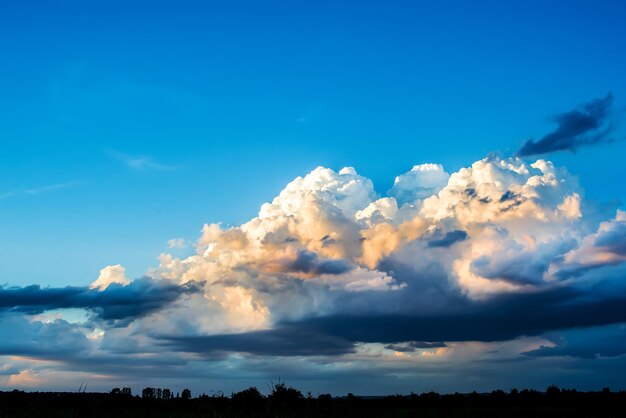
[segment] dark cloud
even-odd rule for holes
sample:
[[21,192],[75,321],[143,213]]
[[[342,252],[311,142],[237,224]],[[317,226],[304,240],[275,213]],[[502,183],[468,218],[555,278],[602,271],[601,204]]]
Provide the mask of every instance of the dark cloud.
[[579,329],[548,337],[556,346],[542,346],[538,349],[523,353],[524,355],[534,357],[546,357],[565,356],[583,358],[610,357],[619,356],[626,353],[626,328],[622,325],[615,325],[603,327],[595,327],[583,330]]
[[140,317],[162,308],[175,300],[182,294],[197,291],[195,287],[188,285],[180,286],[165,280],[157,281],[147,278],[140,278],[125,286],[118,284],[111,284],[104,290],[92,289],[84,287],[43,288],[38,285],[22,287],[0,287],[0,309],[23,312],[29,314],[36,314],[55,309],[74,308],[82,308],[93,312],[97,318],[104,320],[117,320]]
[[328,356],[345,354],[354,351],[353,343],[339,336],[334,336],[316,332],[299,326],[283,326],[276,329],[250,332],[246,333],[205,336],[175,337],[163,337],[164,344],[180,351],[200,353],[207,355],[213,355],[221,353],[234,352],[246,353],[255,355],[288,356]]
[[307,251],[299,251],[295,260],[290,260],[283,263],[284,272],[300,272],[318,275],[323,274],[340,274],[348,271],[352,269],[351,264],[345,260],[320,260],[316,253]]
[[428,349],[446,347],[448,346],[442,342],[430,342],[416,341],[412,341],[407,343],[401,344],[386,344],[384,348],[401,352],[413,352],[419,349]]
[[431,240],[428,243],[428,247],[449,247],[454,244],[461,241],[465,240],[468,236],[466,232],[461,230],[455,230],[446,233],[442,238]]
[[512,259],[504,260],[497,257],[482,256],[472,261],[470,267],[471,272],[484,278],[502,280],[516,284],[539,284],[543,275],[549,265],[550,259],[535,260],[534,254],[530,253],[524,253]]
[[518,152],[518,156],[528,156],[562,150],[574,151],[582,146],[592,145],[601,142],[606,139],[612,127],[606,122],[610,114],[613,97],[610,93],[604,98],[593,100],[576,109],[554,116],[553,120],[558,126],[554,131],[537,140],[529,140],[524,143]]
[[370,342],[397,343],[405,341],[503,341],[526,335],[538,335],[551,330],[602,325],[626,321],[625,296],[593,301],[579,299],[583,295],[571,290],[560,289],[540,293],[501,297],[489,302],[475,303],[456,313],[418,316],[402,315],[359,316],[339,315],[308,319],[288,325],[302,327],[320,334],[341,337],[354,342]]
[[465,191],[464,191],[467,197],[472,198],[477,196],[477,192],[476,189],[472,188],[466,188]]
[[353,352],[355,343],[382,343],[391,348],[412,349],[442,347],[445,341],[506,341],[522,336],[533,336],[556,330],[580,327],[587,327],[626,322],[626,296],[600,300],[585,300],[582,293],[566,289],[559,289],[531,294],[502,296],[489,302],[471,303],[454,313],[425,315],[331,315],[281,323],[275,329],[236,334],[179,337],[175,336],[161,336],[162,343],[176,350],[213,355],[230,352],[239,352],[257,355],[284,356],[331,356]]
[[525,198],[509,190],[502,195],[499,200],[500,203],[503,204],[500,209],[501,212],[506,212],[513,209],[525,202]]
[[518,195],[512,191],[509,190],[503,194],[499,200],[500,203],[507,202],[505,201],[515,200],[517,199],[519,195]]

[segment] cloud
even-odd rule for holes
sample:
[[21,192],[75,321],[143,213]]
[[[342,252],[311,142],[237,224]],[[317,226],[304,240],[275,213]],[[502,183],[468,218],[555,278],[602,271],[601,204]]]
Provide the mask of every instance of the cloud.
[[438,314],[411,317],[407,315],[353,316],[332,316],[301,321],[301,326],[332,336],[340,336],[354,342],[387,342],[391,343],[414,340],[431,341],[501,341],[508,340],[521,336],[539,335],[550,330],[592,326],[626,322],[626,315],[620,307],[626,302],[625,298],[618,297],[599,301],[573,303],[562,305],[558,303],[569,299],[568,295],[556,293],[531,297],[508,297],[481,307],[476,306],[458,313]]
[[486,342],[510,340],[524,336],[537,336],[554,330],[591,327],[626,322],[626,312],[622,309],[626,298],[619,297],[590,301],[584,300],[582,293],[565,290],[554,290],[530,295],[508,295],[486,303],[469,303],[454,312],[423,315],[391,314],[367,314],[353,315],[343,314],[309,318],[278,324],[274,329],[235,334],[181,337],[162,335],[158,337],[167,345],[183,351],[210,354],[233,352],[242,352],[258,355],[286,356],[337,355],[353,352],[358,343],[386,343],[389,348],[399,347],[403,350],[444,347],[446,342],[482,341]]
[[22,287],[0,287],[0,309],[6,309],[16,312],[22,312],[30,315],[61,308],[84,308],[94,313],[97,318],[104,320],[117,320],[140,317],[163,308],[184,294],[195,290],[192,285],[182,286],[165,281],[157,281],[147,278],[134,280],[124,285],[113,282],[102,288],[73,287],[55,288],[42,288],[37,285]]
[[563,279],[573,276],[578,276],[590,270],[620,264],[626,261],[626,212],[618,210],[614,219],[601,223],[596,232],[585,237],[578,247],[564,255],[563,263],[554,266],[553,273],[556,277]]
[[63,358],[70,353],[75,354],[83,353],[89,350],[90,345],[85,335],[72,325],[62,320],[58,320],[48,323],[37,321],[29,321],[21,315],[14,313],[0,313],[0,332],[3,337],[0,341],[0,355],[11,354],[26,356],[45,356],[57,358]]
[[174,238],[167,241],[168,248],[173,249],[181,249],[187,247],[187,243],[185,239],[181,238]]
[[547,153],[562,150],[574,151],[583,146],[593,145],[606,140],[611,130],[611,126],[607,121],[611,112],[613,96],[609,93],[605,98],[593,100],[571,111],[555,115],[552,120],[558,125],[556,129],[538,140],[529,140],[524,143],[518,152],[518,156],[528,156]]
[[76,181],[69,181],[67,182],[57,183],[49,185],[19,190],[2,193],[0,195],[0,199],[12,197],[22,195],[37,195],[41,194],[74,187],[81,185],[83,183]]
[[545,336],[555,345],[551,346],[543,345],[534,350],[528,351],[522,354],[534,357],[556,357],[565,356],[582,358],[611,357],[620,356],[626,353],[626,328],[622,325],[610,325],[612,326],[596,327],[566,331],[559,333],[549,333]]
[[325,274],[335,275],[348,272],[354,268],[347,260],[337,259],[320,259],[316,253],[304,250],[297,251],[292,247],[287,247],[284,256],[276,258],[269,263],[266,268],[273,272],[292,273],[302,273],[308,276],[313,277]]
[[111,150],[107,153],[131,169],[138,171],[170,171],[175,169],[176,167],[159,162],[150,157],[142,155],[131,155],[113,150]]
[[64,189],[77,186],[82,183],[75,181],[68,181],[70,182],[58,183],[46,186],[28,189],[23,190],[24,194],[36,195],[37,194]]
[[[209,300],[205,313],[195,313],[200,317],[222,311],[224,323],[237,324],[224,299],[224,292],[232,288],[246,289],[246,305],[253,312],[264,312],[254,324],[242,322],[244,329],[228,326],[229,332],[259,330],[282,322],[327,315],[397,315],[411,317],[431,314],[508,295],[547,291],[559,285],[556,272],[563,267],[566,254],[576,249],[583,241],[589,227],[580,210],[580,191],[576,179],[543,159],[529,165],[518,159],[488,157],[449,175],[438,164],[422,165],[397,178],[398,190],[416,189],[410,201],[399,207],[396,198],[377,195],[370,180],[361,176],[351,167],[338,172],[320,167],[288,184],[272,202],[262,205],[258,216],[241,225],[225,229],[216,224],[205,225],[194,256],[182,259],[164,255],[160,266],[150,271],[150,276],[185,283],[201,281],[205,300]],[[197,331],[219,333],[215,326],[198,325]]]
[[354,344],[342,338],[318,333],[303,328],[293,327],[284,327],[276,329],[257,331],[247,333],[186,337],[167,337],[163,338],[167,346],[181,351],[199,353],[206,355],[222,354],[231,352],[244,353],[262,356],[330,356],[339,355],[354,352]]
[[443,237],[439,238],[432,239],[428,241],[428,246],[436,248],[437,247],[448,247],[458,242],[465,240],[468,236],[466,232],[461,230],[453,230],[455,231],[450,231],[446,233]]
[[130,281],[125,275],[125,269],[122,265],[118,265],[108,266],[102,269],[99,276],[90,286],[91,289],[95,289],[104,290],[110,285],[114,283],[120,284],[124,286],[128,285]]
[[450,175],[444,171],[443,166],[436,164],[423,164],[414,166],[409,172],[396,177],[392,188],[389,192],[389,195],[395,198],[399,206],[406,203],[410,203],[433,195],[439,192],[447,183]]
[[448,346],[442,342],[435,342],[413,341],[409,341],[409,342],[397,344],[391,344],[385,345],[385,348],[388,349],[400,352],[414,352],[418,350],[422,349],[443,348]]
[[[504,341],[525,336],[538,336],[551,330],[610,324],[626,320],[618,308],[624,300],[603,294],[587,294],[589,287],[585,282],[563,284],[553,273],[563,268],[567,253],[577,250],[588,237],[589,225],[580,212],[580,190],[574,177],[543,159],[529,165],[520,160],[488,157],[445,177],[448,182],[430,189],[428,193],[416,194],[400,207],[395,197],[378,197],[369,181],[350,168],[336,172],[321,167],[289,184],[272,202],[262,206],[259,216],[240,226],[223,229],[217,224],[206,225],[194,256],[181,260],[168,257],[152,275],[184,282],[205,279],[204,298],[218,301],[218,310],[229,309],[220,295],[232,286],[248,289],[246,304],[253,313],[262,306],[264,320],[230,327],[226,331],[201,325],[185,332],[162,333],[158,336],[182,351],[213,353],[240,352],[257,355],[300,356],[308,354],[309,339],[329,340],[329,350],[350,353],[359,344],[381,343],[411,348],[410,341]],[[399,182],[423,192],[415,172],[421,170],[445,173],[439,165],[427,165],[404,177]],[[224,311],[220,320],[234,324],[233,313]],[[290,334],[304,337],[288,342]],[[253,349],[256,340],[261,348]]]
[[[572,330],[626,323],[622,279],[626,264],[622,211],[604,223],[582,211],[584,194],[574,176],[544,159],[528,164],[521,159],[489,156],[448,175],[441,165],[425,164],[400,175],[387,197],[377,193],[371,180],[349,167],[336,171],[322,166],[290,182],[273,200],[260,206],[259,214],[241,225],[226,227],[216,223],[205,224],[191,256],[160,255],[158,265],[147,270],[145,278],[129,281],[122,265],[105,266],[90,287],[42,288],[38,286],[0,288],[0,315],[22,317],[21,327],[53,327],[83,334],[87,342],[80,356],[64,354],[63,368],[101,372],[109,366],[117,372],[157,377],[166,372],[175,375],[214,376],[237,367],[276,372],[293,365],[303,375],[322,364],[342,376],[362,374],[368,366],[398,372],[414,366],[452,361],[467,366],[467,358],[479,361],[539,361],[544,354],[520,355],[538,350],[554,353],[556,337]],[[77,308],[89,311],[88,320],[50,325],[51,310]],[[34,352],[31,346],[10,346],[4,353]],[[41,338],[52,338],[51,333],[40,333]]]

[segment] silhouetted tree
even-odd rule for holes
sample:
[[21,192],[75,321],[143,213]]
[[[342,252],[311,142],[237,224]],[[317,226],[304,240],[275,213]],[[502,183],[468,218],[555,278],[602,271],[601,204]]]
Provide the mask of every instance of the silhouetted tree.
[[155,396],[155,389],[151,387],[147,387],[142,390],[142,398],[147,399],[153,399]]
[[187,400],[191,399],[191,391],[187,388],[183,390],[181,396],[183,400]]
[[304,398],[301,392],[295,388],[289,387],[283,382],[278,382],[280,383],[271,386],[271,392],[268,396],[271,408],[275,410],[297,409],[300,405]]
[[166,388],[164,390],[163,388],[162,395],[163,399],[171,399],[172,397],[172,393],[170,389]]
[[559,395],[560,393],[560,389],[555,385],[550,385],[546,390],[546,394],[550,397],[555,397]]
[[252,387],[232,394],[231,399],[236,408],[243,410],[247,416],[260,413],[264,408],[264,397],[256,387]]
[[121,389],[121,393],[124,395],[128,396],[132,396],[132,392],[131,388],[127,387],[125,387]]

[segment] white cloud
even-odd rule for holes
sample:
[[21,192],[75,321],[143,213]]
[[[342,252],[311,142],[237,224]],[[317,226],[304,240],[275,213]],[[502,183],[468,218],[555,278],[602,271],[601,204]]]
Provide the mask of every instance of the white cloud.
[[125,275],[125,268],[120,264],[108,266],[100,270],[100,274],[98,278],[90,285],[90,288],[95,289],[104,290],[111,284],[115,283],[124,285],[128,285],[130,281]]
[[[380,198],[370,181],[349,167],[336,172],[322,166],[292,181],[269,203],[262,204],[258,216],[240,226],[223,229],[219,224],[206,224],[198,242],[196,255],[182,259],[162,254],[160,266],[148,274],[185,283],[191,281],[204,283],[205,300],[212,300],[210,311],[225,309],[223,298],[228,287],[249,289],[252,306],[263,306],[264,318],[244,327],[266,327],[284,318],[311,315],[316,308],[328,313],[348,308],[334,305],[342,293],[385,290],[405,294],[424,289],[413,278],[409,284],[394,268],[394,260],[407,260],[415,271],[437,268],[446,275],[445,283],[440,284],[474,299],[483,299],[503,293],[520,292],[551,285],[555,277],[548,270],[584,238],[578,185],[573,177],[544,160],[528,165],[519,159],[486,158],[449,175],[437,164],[423,164],[398,177],[389,197]],[[411,202],[400,208],[394,195]],[[462,239],[442,240],[448,234]],[[379,266],[388,259],[384,272]],[[435,240],[437,245],[428,246],[429,240]],[[396,310],[413,309],[399,305]]]
[[390,196],[394,197],[400,206],[406,203],[412,203],[419,199],[423,199],[431,196],[437,193],[447,185],[450,175],[444,171],[443,166],[438,164],[422,164],[415,166],[408,172],[396,177],[392,188],[389,192]]
[[186,247],[187,243],[185,239],[181,238],[174,238],[167,241],[167,244],[170,249],[181,249]]

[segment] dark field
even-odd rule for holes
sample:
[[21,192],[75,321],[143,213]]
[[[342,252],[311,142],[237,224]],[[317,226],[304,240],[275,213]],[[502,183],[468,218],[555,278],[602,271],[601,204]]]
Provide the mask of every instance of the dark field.
[[228,396],[210,396],[203,395],[193,398],[188,391],[180,396],[159,389],[145,388],[141,396],[134,396],[127,391],[116,389],[110,393],[0,392],[0,418],[11,417],[237,417],[245,418],[264,417],[440,417],[626,417],[626,392],[611,392],[607,389],[600,392],[580,392],[552,387],[545,392],[522,390],[509,393],[502,392],[440,395],[432,392],[419,395],[376,397],[360,397],[351,395],[340,397],[303,395],[297,390],[278,383],[268,396],[262,396],[254,387]]

